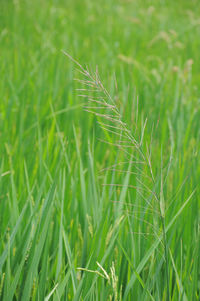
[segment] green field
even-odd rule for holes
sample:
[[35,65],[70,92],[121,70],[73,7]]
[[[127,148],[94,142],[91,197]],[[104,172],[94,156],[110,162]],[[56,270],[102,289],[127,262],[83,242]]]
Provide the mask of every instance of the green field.
[[200,162],[199,158],[200,130],[200,2],[196,0],[167,1],[163,0],[98,0],[43,0],[0,0],[0,213],[0,300],[54,300],[128,300],[183,301],[200,300]]

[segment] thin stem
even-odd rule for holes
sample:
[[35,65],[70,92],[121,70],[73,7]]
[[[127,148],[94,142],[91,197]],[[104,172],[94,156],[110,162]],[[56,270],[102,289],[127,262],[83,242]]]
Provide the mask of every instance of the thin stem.
[[167,240],[166,235],[165,224],[165,220],[164,216],[161,215],[161,219],[163,234],[164,251],[165,255],[166,265],[165,271],[166,269],[167,285],[167,297],[166,301],[170,301],[170,297],[169,282],[169,278],[168,269],[169,271],[168,255]]

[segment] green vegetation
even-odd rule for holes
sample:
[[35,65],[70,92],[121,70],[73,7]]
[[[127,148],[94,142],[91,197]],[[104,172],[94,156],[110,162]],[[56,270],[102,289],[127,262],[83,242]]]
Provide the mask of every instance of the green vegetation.
[[[0,89],[0,223],[1,233],[0,256],[0,300],[116,300],[200,300],[200,227],[199,223],[200,167],[199,158],[200,136],[200,76],[199,69],[200,29],[200,4],[198,0],[159,1],[99,0],[79,0],[25,1],[0,1],[0,68],[1,72]],[[81,66],[64,54],[62,50],[68,53],[79,62]],[[87,65],[90,71],[84,72]]]

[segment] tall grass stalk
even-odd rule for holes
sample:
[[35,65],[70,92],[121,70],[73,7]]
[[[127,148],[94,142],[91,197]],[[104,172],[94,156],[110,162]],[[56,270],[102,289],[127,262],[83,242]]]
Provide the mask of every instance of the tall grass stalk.
[[[63,51],[66,56],[78,66],[78,71],[83,75],[83,79],[76,79],[84,88],[76,89],[82,93],[78,95],[84,98],[88,101],[84,108],[88,112],[93,114],[100,119],[99,123],[102,129],[120,139],[117,143],[114,143],[103,141],[118,147],[128,156],[132,157],[135,148],[139,155],[139,156],[142,161],[148,168],[153,188],[157,184],[155,179],[159,177],[154,175],[151,157],[151,141],[149,147],[146,143],[146,152],[143,146],[144,142],[145,129],[147,124],[147,118],[142,127],[141,133],[139,138],[136,137],[136,133],[133,132],[128,124],[123,119],[120,109],[110,94],[104,86],[99,76],[98,67],[94,73],[90,72],[88,67],[85,68],[67,53]],[[159,210],[160,221],[162,229],[162,237],[164,249],[166,280],[166,300],[170,301],[170,296],[169,271],[168,246],[165,222],[165,205],[163,189],[163,173],[164,169],[162,155],[161,153],[160,195],[153,189],[142,183],[143,189],[150,192],[154,197],[158,208],[153,208],[153,210]],[[171,158],[170,158],[168,168],[170,168]],[[135,174],[140,176],[140,170]],[[123,139],[127,139],[125,144],[123,143]],[[128,187],[137,188],[132,185]],[[124,185],[116,184],[118,186],[122,186]],[[131,143],[128,146],[127,143]]]

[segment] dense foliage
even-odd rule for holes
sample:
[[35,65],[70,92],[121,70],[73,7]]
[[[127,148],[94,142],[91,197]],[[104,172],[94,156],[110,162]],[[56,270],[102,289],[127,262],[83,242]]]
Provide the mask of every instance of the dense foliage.
[[[200,170],[199,157],[200,135],[200,76],[199,69],[200,29],[200,4],[198,0],[160,1],[99,0],[57,0],[47,1],[9,0],[0,2],[0,68],[1,72],[0,89],[0,222],[1,233],[0,255],[0,300],[158,300],[200,300],[200,235],[199,220]],[[97,69],[101,80],[97,86],[86,81],[81,68],[61,51],[66,51],[84,67],[87,65],[92,75]],[[113,131],[113,115],[105,121],[105,116],[110,116],[108,111],[113,102],[120,117]],[[102,100],[102,91],[106,97],[102,113],[98,102],[95,109],[90,107],[90,100]],[[89,94],[89,98],[78,96]]]

